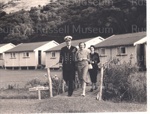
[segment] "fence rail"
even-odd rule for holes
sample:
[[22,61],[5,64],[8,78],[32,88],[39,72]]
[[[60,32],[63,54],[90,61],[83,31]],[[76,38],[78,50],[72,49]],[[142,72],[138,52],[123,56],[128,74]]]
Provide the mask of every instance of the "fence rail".
[[[100,88],[99,86],[99,91],[96,97],[98,101],[99,100],[102,100],[102,96],[103,82],[103,77],[105,68],[109,66],[108,64],[113,60],[111,60],[105,63],[100,66],[100,80],[99,84]],[[50,94],[49,92],[51,98],[52,97],[53,97],[52,93],[53,95],[52,86],[52,78],[50,74],[50,68],[47,68],[47,72],[49,81],[49,87],[50,89],[49,90]],[[62,88],[62,92],[64,92],[65,88],[65,84],[63,80]]]
[[[106,68],[109,68],[109,64],[113,61],[111,60],[109,61],[104,63],[100,65],[100,69],[99,74],[100,72],[99,81],[99,91],[97,95],[98,96],[94,96],[98,99],[96,100],[102,100],[102,96],[103,84],[103,78],[104,72]],[[51,72],[50,68],[47,68],[47,76],[46,76],[48,80],[48,83],[47,83],[49,87],[49,92],[50,98],[53,97],[54,93],[53,95],[54,92],[53,91],[55,87],[54,86],[53,77],[51,76]],[[25,87],[25,84],[22,84],[22,83],[27,81],[15,81],[15,84],[14,81],[9,81],[8,83],[4,82],[0,82],[0,87],[1,89],[3,85],[3,88],[8,88],[9,84],[11,87],[11,85],[17,88],[20,88]],[[60,79],[59,84],[59,89],[63,90],[62,91],[62,93],[65,92],[65,83],[63,79]],[[78,88],[79,88],[79,85],[76,84],[75,87]],[[61,87],[60,89],[60,85],[62,85]],[[59,91],[58,89],[57,91]],[[59,92],[58,93],[59,95]]]

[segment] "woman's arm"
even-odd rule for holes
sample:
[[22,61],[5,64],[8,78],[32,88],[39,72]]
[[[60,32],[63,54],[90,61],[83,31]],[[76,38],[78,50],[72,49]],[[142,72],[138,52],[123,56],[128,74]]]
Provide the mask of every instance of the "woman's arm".
[[96,64],[98,64],[100,62],[99,55],[97,52],[95,55],[96,56],[94,62]]
[[79,56],[79,51],[77,51],[75,56],[75,60],[76,62],[84,60]]
[[90,52],[87,52],[87,61],[90,62],[91,60],[90,56]]

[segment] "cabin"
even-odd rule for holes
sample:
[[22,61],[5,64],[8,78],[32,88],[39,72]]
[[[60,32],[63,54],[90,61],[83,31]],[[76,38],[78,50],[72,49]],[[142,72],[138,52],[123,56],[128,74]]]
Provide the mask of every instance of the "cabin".
[[5,52],[5,68],[10,68],[15,69],[19,68],[20,69],[27,68],[25,69],[33,68],[37,69],[38,68],[44,68],[45,66],[45,54],[46,56],[45,50],[47,50],[56,46],[59,45],[58,43],[53,40],[51,41],[40,42],[26,43],[22,43],[11,49]]
[[15,47],[15,45],[11,43],[6,43],[8,44],[0,44],[0,67],[3,68],[5,67],[4,63],[5,59],[5,55],[4,52],[11,49]]
[[[59,45],[55,47],[48,50],[46,50],[46,68],[59,68],[59,65],[57,64],[59,60],[60,55],[60,51],[62,47],[66,46],[66,43],[64,42]],[[103,41],[104,39],[102,37],[98,36],[99,37],[89,38],[77,40],[72,40],[72,45],[78,48],[78,44],[81,42],[85,42],[86,46],[86,48],[88,48],[92,45],[95,45]]]
[[[145,54],[145,47],[141,45],[140,46],[140,53],[137,53],[137,46],[135,46],[139,40],[140,40],[146,37],[146,32],[140,32],[136,33],[131,33],[125,34],[113,35],[107,38],[102,42],[96,45],[96,51],[99,53],[100,57],[101,63],[105,63],[110,61],[114,59],[119,60],[120,63],[127,62],[125,63],[136,64],[140,65],[139,64],[139,58],[140,60],[142,57],[141,63],[145,65],[145,59],[146,61]],[[139,57],[140,54],[140,58]]]

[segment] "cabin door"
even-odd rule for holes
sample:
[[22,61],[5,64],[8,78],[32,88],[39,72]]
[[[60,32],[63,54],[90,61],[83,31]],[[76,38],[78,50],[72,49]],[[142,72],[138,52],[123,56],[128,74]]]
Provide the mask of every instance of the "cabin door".
[[42,56],[41,51],[40,49],[38,52],[38,64],[41,65],[41,61],[42,57],[41,54]]
[[137,57],[138,61],[137,59],[138,63],[138,64],[141,69],[145,69],[146,67],[146,57],[145,44],[141,44],[137,45]]

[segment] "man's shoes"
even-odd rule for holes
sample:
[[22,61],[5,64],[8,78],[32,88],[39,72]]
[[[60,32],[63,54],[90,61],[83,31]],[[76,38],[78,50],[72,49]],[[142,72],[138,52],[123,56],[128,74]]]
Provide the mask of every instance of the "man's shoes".
[[72,95],[73,94],[68,94],[68,97],[71,97]]
[[93,89],[91,88],[90,92],[93,92]]
[[73,95],[69,94],[68,93],[68,97],[71,97]]
[[69,92],[68,95],[68,97],[71,97],[73,93],[74,92]]

